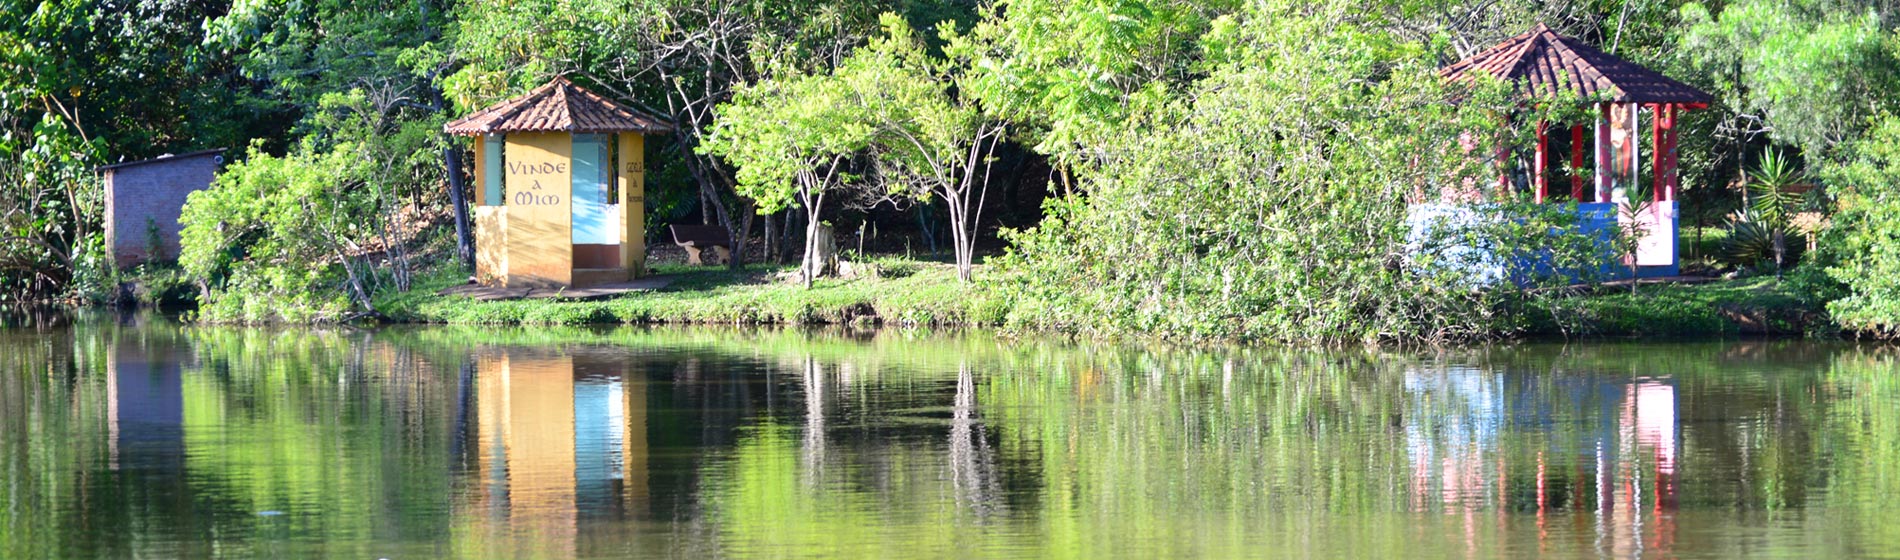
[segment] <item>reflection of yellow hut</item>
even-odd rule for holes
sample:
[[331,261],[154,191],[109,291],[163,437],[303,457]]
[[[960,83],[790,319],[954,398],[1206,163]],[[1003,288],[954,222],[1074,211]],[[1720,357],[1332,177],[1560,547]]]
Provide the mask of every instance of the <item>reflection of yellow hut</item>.
[[531,349],[509,348],[479,356],[475,365],[479,374],[478,417],[479,489],[474,497],[492,514],[485,519],[507,523],[493,532],[518,537],[522,556],[595,556],[580,539],[579,521],[612,513],[643,514],[648,506],[646,383],[616,355],[571,354]]
[[447,133],[475,137],[477,206],[475,210],[477,277],[482,284],[509,287],[532,286],[583,286],[625,281],[644,274],[644,134],[668,132],[669,125],[584,89],[561,77],[525,95],[487,108],[444,126]]

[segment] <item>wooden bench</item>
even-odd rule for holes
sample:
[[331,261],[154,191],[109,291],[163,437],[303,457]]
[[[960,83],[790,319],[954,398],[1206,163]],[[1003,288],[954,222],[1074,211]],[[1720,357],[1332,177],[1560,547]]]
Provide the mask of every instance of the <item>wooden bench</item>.
[[688,265],[704,265],[701,252],[708,248],[714,249],[720,263],[730,263],[730,249],[732,245],[729,233],[724,227],[715,225],[671,225],[670,230],[675,244],[685,249],[688,254]]

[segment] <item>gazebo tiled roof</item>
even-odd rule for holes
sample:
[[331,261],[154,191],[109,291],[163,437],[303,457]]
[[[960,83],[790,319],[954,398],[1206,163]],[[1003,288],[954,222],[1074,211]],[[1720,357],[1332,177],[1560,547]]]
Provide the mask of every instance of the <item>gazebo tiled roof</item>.
[[1593,98],[1603,94],[1611,101],[1621,103],[1656,103],[1694,105],[1706,105],[1713,98],[1702,91],[1631,62],[1612,56],[1582,41],[1557,34],[1541,23],[1527,32],[1513,37],[1476,55],[1441,69],[1440,75],[1455,81],[1470,81],[1480,72],[1515,83],[1530,98],[1581,96]]
[[530,132],[608,133],[619,132],[637,132],[646,133],[671,131],[672,127],[662,121],[587,90],[562,77],[557,78],[523,96],[499,103],[447,124],[444,128],[445,133],[470,136],[497,133]]

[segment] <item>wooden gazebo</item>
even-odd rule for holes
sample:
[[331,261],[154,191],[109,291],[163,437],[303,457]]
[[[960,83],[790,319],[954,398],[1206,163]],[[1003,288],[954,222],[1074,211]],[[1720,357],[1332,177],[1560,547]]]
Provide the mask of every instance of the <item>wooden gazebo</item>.
[[483,285],[507,287],[540,286],[578,287],[624,281],[644,274],[644,135],[671,131],[668,124],[587,90],[561,76],[527,94],[480,110],[444,126],[445,133],[475,137],[476,202],[476,278]]
[[[1580,40],[1560,35],[1540,23],[1528,32],[1510,38],[1471,57],[1441,69],[1440,75],[1455,81],[1472,81],[1481,73],[1514,84],[1524,97],[1538,99],[1582,99],[1596,101],[1594,135],[1594,192],[1586,192],[1581,176],[1572,175],[1570,198],[1578,202],[1612,202],[1615,189],[1633,186],[1640,173],[1639,124],[1643,110],[1651,115],[1653,170],[1653,196],[1655,201],[1674,201],[1681,185],[1677,171],[1677,115],[1684,110],[1706,108],[1712,98],[1700,90],[1629,61],[1612,56]],[[1533,190],[1538,201],[1550,199],[1547,123],[1539,123],[1535,158],[1532,163]],[[1571,126],[1570,166],[1584,169],[1585,125]]]
[[[1681,111],[1708,107],[1712,97],[1698,89],[1631,62],[1610,55],[1585,42],[1556,33],[1543,24],[1441,70],[1440,75],[1452,81],[1471,82],[1483,74],[1512,84],[1523,99],[1550,101],[1579,100],[1594,104],[1594,126],[1571,125],[1569,144],[1570,187],[1567,198],[1578,203],[1585,228],[1599,230],[1621,222],[1639,221],[1645,233],[1635,259],[1641,276],[1675,275],[1678,271],[1678,214],[1676,202],[1680,186],[1677,147],[1677,119]],[[1552,193],[1549,123],[1539,122],[1528,186],[1538,203],[1560,198]],[[1640,125],[1646,114],[1650,123],[1652,146],[1651,200],[1636,216],[1617,209],[1615,204],[1629,202],[1641,189]],[[1593,157],[1586,163],[1584,151],[1586,133],[1592,137]],[[1593,189],[1586,190],[1581,170],[1592,169]],[[1506,190],[1512,187],[1508,172],[1498,180]],[[1509,154],[1500,154],[1509,170]],[[1615,274],[1625,268],[1610,267]]]

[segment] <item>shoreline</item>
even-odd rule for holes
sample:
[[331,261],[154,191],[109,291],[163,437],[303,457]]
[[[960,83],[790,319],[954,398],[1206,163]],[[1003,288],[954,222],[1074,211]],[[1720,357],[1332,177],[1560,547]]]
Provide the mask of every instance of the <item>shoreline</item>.
[[[560,298],[483,301],[435,292],[461,282],[459,278],[439,275],[420,279],[412,291],[377,298],[377,309],[386,322],[397,324],[503,325],[868,325],[898,327],[1008,328],[1008,303],[979,284],[960,285],[949,265],[903,261],[901,273],[851,279],[821,279],[810,289],[775,277],[793,267],[754,264],[739,272],[713,267],[660,266],[655,271],[678,276],[669,287],[586,300]],[[1785,338],[1829,338],[1843,334],[1818,304],[1803,300],[1792,287],[1769,276],[1685,285],[1644,285],[1635,296],[1621,289],[1593,289],[1574,296],[1534,300],[1521,309],[1515,330],[1497,334],[1499,340],[1666,338],[1680,340],[1756,337]]]

